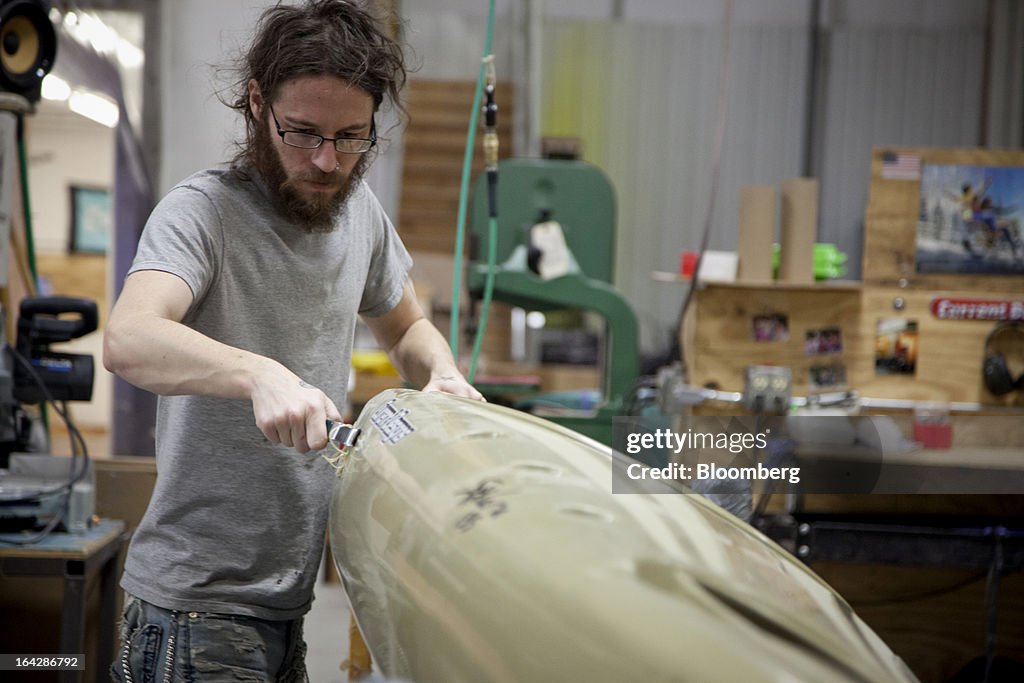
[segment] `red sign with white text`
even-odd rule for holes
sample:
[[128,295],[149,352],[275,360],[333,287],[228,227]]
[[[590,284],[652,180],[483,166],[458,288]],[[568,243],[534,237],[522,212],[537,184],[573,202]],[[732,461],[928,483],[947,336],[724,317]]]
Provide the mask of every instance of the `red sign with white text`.
[[1016,321],[1024,319],[1024,300],[994,300],[959,298],[936,297],[931,302],[931,312],[937,319],[952,320]]

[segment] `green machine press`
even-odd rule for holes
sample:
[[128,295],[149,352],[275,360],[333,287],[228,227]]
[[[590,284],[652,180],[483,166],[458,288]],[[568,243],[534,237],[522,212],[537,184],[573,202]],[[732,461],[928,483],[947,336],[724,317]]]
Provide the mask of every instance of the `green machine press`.
[[[611,446],[613,417],[622,416],[639,369],[638,328],[636,316],[626,299],[612,284],[616,241],[616,211],[614,191],[606,175],[598,168],[582,161],[545,159],[507,159],[499,162],[497,204],[497,241],[493,290],[493,299],[531,311],[581,310],[594,312],[606,322],[600,401],[588,410],[571,410],[544,417]],[[471,228],[475,247],[467,271],[467,290],[478,300],[484,291],[489,265],[477,255],[488,253],[488,223],[487,180],[482,175],[473,186]],[[521,229],[547,219],[560,225],[569,254],[566,266],[555,277],[537,268],[537,261],[544,258],[530,242],[530,231]],[[517,406],[525,409],[551,402],[539,396],[527,399]]]

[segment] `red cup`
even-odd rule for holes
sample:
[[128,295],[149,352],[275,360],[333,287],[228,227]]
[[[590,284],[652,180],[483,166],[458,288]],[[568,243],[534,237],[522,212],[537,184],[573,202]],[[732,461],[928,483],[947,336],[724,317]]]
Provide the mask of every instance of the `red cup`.
[[680,274],[686,278],[693,278],[696,269],[698,257],[698,252],[692,251],[684,251],[680,253]]
[[949,416],[948,404],[924,402],[915,407],[912,431],[913,440],[922,444],[925,448],[942,449],[947,449],[951,447],[953,435],[953,426]]
[[913,428],[913,440],[922,444],[925,448],[938,449],[947,449],[951,447],[953,431],[952,425],[948,423],[942,424],[914,423]]

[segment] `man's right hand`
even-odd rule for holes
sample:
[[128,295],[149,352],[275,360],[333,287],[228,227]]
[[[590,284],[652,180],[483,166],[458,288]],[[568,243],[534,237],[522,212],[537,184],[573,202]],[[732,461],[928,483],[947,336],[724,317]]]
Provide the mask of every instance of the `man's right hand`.
[[283,367],[278,365],[279,371],[259,378],[252,394],[253,411],[257,426],[269,441],[291,447],[300,453],[325,448],[328,442],[326,423],[328,419],[338,421],[342,420],[342,415],[331,399],[319,389],[307,383]]

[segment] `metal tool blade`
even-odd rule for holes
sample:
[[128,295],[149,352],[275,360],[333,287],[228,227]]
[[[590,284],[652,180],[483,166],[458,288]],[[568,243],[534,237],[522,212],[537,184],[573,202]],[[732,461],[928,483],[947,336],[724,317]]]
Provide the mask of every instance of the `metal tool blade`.
[[328,419],[326,423],[328,434],[328,439],[338,450],[343,451],[355,446],[361,431],[352,425],[341,422]]

